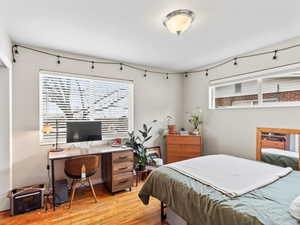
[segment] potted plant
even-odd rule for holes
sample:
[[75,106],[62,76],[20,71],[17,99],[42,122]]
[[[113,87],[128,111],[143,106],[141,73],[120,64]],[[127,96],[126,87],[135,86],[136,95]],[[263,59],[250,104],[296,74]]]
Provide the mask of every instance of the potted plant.
[[135,135],[134,131],[130,132],[128,132],[129,137],[129,141],[126,144],[134,149],[134,153],[137,159],[135,170],[141,171],[145,170],[148,160],[147,150],[146,149],[144,144],[152,138],[152,136],[149,136],[149,135],[151,131],[152,127],[149,127],[145,124],[143,124],[143,128],[138,132],[141,134],[141,137]]
[[202,110],[200,109],[196,109],[198,110],[193,111],[195,112],[189,113],[189,120],[188,118],[189,123],[193,126],[193,131],[192,133],[196,135],[199,135],[200,133],[200,129],[199,127],[201,123],[202,125]]

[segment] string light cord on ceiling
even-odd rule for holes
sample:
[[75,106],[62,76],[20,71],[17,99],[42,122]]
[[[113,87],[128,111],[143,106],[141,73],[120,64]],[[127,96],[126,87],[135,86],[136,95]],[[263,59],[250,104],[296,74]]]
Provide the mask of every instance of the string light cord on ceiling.
[[[98,61],[85,59],[57,54],[21,45],[12,45],[12,51],[13,63],[16,63],[16,57],[15,55],[19,54],[18,48],[21,48],[47,55],[52,56],[57,58],[57,63],[60,64],[62,59],[74,61],[84,62],[89,64],[91,69],[95,69],[95,65],[97,64],[116,65],[120,66],[121,71],[126,67],[143,73],[145,78],[148,72],[149,73],[163,75],[168,79],[170,75],[184,75],[184,77],[188,77],[188,75],[198,73],[203,73],[207,76],[209,75],[209,71],[211,71],[215,69],[230,63],[233,63],[234,66],[238,66],[238,60],[241,59],[253,58],[255,57],[273,54],[272,60],[278,60],[278,54],[281,52],[300,47],[300,44],[291,45],[283,48],[279,48],[274,50],[270,50],[262,52],[245,55],[237,56],[213,65],[214,66],[207,67],[199,70],[195,70],[182,72],[172,72],[165,71],[151,70],[139,67],[129,64],[121,62],[113,61]],[[270,68],[266,68],[259,71],[263,71],[273,69],[279,67],[274,67]],[[279,66],[280,67],[297,64],[298,63],[292,63]],[[258,72],[257,70],[244,73],[247,74]],[[233,75],[233,76],[244,75],[242,74]]]
[[288,66],[292,66],[295,65],[300,64],[300,61],[298,61],[290,63],[277,66],[271,67],[266,68],[262,69],[255,70],[243,73],[240,73],[228,76],[223,76],[225,77],[210,80],[210,82],[212,82],[222,80],[225,78],[227,79],[234,78],[242,76],[251,74],[258,73],[270,70],[283,68]]
[[278,58],[278,53],[281,52],[296,48],[300,47],[300,44],[296,44],[287,47],[275,49],[276,50],[272,50],[256,53],[240,56],[234,57],[224,61],[217,63],[210,67],[201,69],[199,70],[195,70],[188,72],[189,74],[196,73],[206,72],[206,75],[208,75],[208,71],[209,71],[213,70],[217,68],[233,62],[234,65],[238,65],[237,63],[239,59],[244,59],[256,57],[265,55],[269,55],[272,54],[273,56],[272,60],[277,60]]
[[125,67],[135,70],[140,71],[144,73],[144,76],[148,73],[164,75],[182,75],[185,73],[183,72],[168,72],[145,69],[125,63],[121,62],[103,61],[98,61],[85,59],[74,57],[67,56],[60,54],[55,54],[50,52],[44,51],[37,49],[21,45],[15,45],[12,47],[13,63],[16,63],[16,57],[15,55],[19,54],[18,48],[22,48],[28,50],[39,53],[55,57],[57,58],[57,64],[61,64],[61,59],[64,59],[73,61],[84,62],[89,64],[91,69],[95,69],[95,65],[97,64],[116,65],[120,66],[120,70],[122,71]]

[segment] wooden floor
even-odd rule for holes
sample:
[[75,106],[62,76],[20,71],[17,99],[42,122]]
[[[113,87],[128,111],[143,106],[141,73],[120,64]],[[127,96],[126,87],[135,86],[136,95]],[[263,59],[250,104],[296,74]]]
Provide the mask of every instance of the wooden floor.
[[0,225],[21,225],[25,224],[36,225],[70,225],[68,224],[77,225],[81,224],[94,225],[163,225],[167,225],[167,223],[160,223],[160,202],[157,200],[152,198],[148,206],[144,206],[137,196],[140,185],[138,188],[134,187],[131,192],[123,192],[113,195],[107,192],[103,185],[96,185],[95,189],[99,203],[95,203],[90,192],[87,188],[83,193],[77,193],[71,209],[68,208],[68,204],[61,205],[54,211],[51,209],[47,211],[42,210],[38,210],[17,216],[11,217],[7,213],[0,213]]

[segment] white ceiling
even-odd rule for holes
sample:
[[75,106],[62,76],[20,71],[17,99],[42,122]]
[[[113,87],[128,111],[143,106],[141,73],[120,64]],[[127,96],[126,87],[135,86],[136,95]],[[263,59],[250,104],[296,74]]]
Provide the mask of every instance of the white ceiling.
[[[175,70],[182,71],[210,63],[300,35],[300,0],[294,0],[209,0],[111,0],[107,1],[95,0],[77,1],[71,0],[0,0],[0,23],[15,42],[88,55]],[[190,30],[178,37],[168,32],[162,24],[163,17],[171,11],[183,8],[189,9],[195,12],[196,18]]]

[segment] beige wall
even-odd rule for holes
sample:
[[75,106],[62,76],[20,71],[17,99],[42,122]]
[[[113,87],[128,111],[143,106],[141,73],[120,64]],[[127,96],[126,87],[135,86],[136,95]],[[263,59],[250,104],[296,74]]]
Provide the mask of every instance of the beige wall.
[[[14,66],[13,71],[13,137],[14,144],[13,151],[13,187],[43,182],[48,183],[46,166],[47,164],[47,151],[50,146],[40,146],[39,141],[39,70],[46,70],[73,73],[91,75],[96,75],[113,78],[134,80],[134,119],[135,129],[139,129],[144,122],[148,123],[154,119],[162,121],[170,114],[174,116],[178,125],[182,127],[182,114],[183,86],[182,77],[179,76],[171,77],[167,80],[162,76],[149,74],[146,80],[143,76],[143,72],[139,72],[126,68],[121,72],[118,65],[114,66],[110,65],[95,65],[95,70],[90,70],[90,65],[86,63],[66,61],[62,59],[60,65],[56,65],[56,58],[35,53],[30,52],[26,50],[19,49],[20,54],[17,58],[17,62]],[[159,145],[163,143],[157,131],[163,126],[163,122],[154,125],[153,134],[154,136],[149,145]],[[57,171],[58,177],[63,177],[63,163],[57,164]]]
[[11,66],[11,43],[9,38],[4,32],[0,30],[0,125],[0,188],[0,211],[7,209],[9,206],[9,202],[7,198],[7,192],[11,189],[12,183],[12,175],[11,160],[12,156],[11,127]]
[[6,196],[11,187],[11,176],[10,153],[10,119],[9,121],[10,116],[9,95],[9,69],[0,66],[0,122],[1,126],[0,127],[0,211],[6,209],[9,204],[8,200]]
[[[300,47],[286,52],[279,52],[277,61],[272,60],[272,55],[262,56],[256,58],[241,60],[238,61],[238,67],[230,64],[209,72],[208,78],[203,74],[196,74],[184,79],[184,112],[190,111],[194,108],[200,106],[203,110],[204,122],[203,126],[204,142],[204,150],[205,154],[209,154],[222,153],[245,157],[253,159],[255,158],[256,127],[292,128],[300,129],[300,107],[269,108],[247,109],[230,109],[208,110],[208,93],[209,81],[217,78],[221,78],[235,74],[271,67],[293,62],[299,61],[300,51]],[[268,48],[258,50],[257,52],[265,50],[273,50],[277,48],[289,46],[300,42],[300,38],[293,39]],[[189,124],[185,115],[185,126],[190,128]]]

